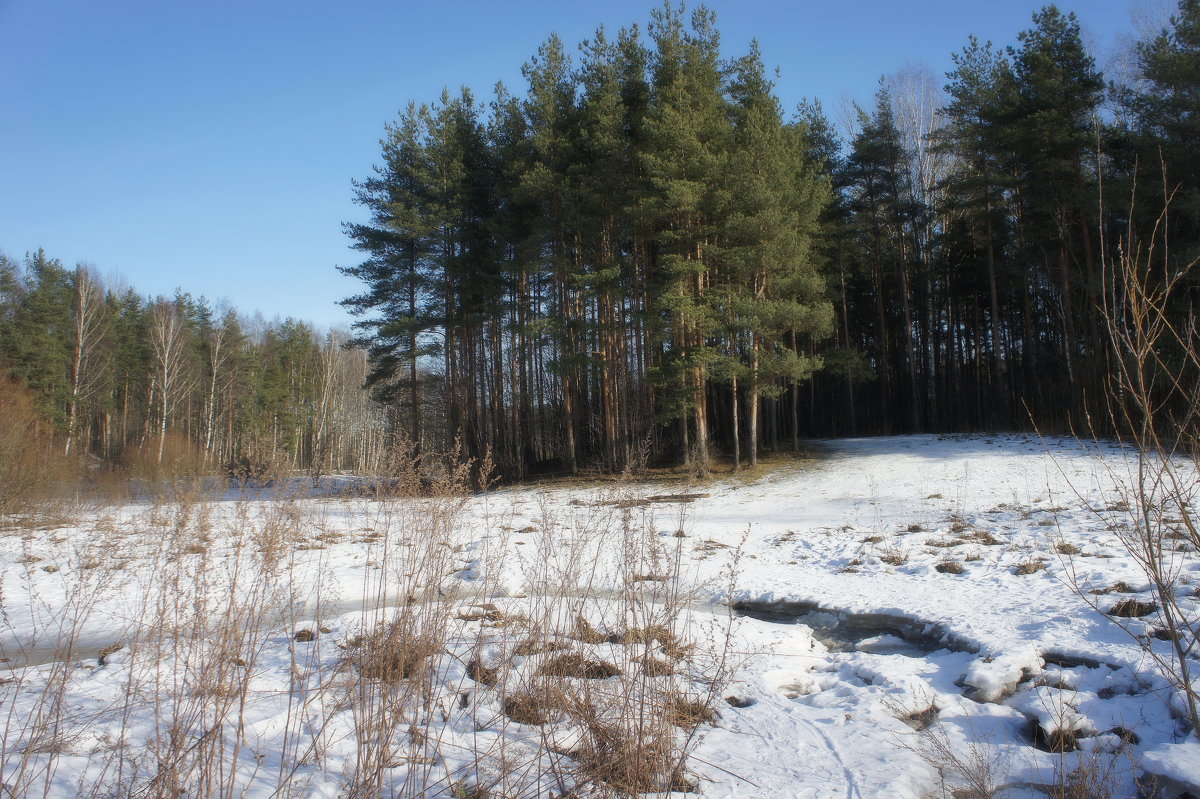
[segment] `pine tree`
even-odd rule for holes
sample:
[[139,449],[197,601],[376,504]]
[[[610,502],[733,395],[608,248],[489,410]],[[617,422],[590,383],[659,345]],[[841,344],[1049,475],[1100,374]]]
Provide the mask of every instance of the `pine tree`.
[[1060,295],[1061,350],[1068,386],[1089,387],[1099,397],[1099,369],[1107,349],[1101,340],[1096,310],[1101,289],[1094,230],[1098,218],[1093,177],[1088,164],[1094,160],[1095,116],[1104,83],[1082,41],[1079,24],[1074,14],[1064,15],[1051,4],[1032,16],[1036,27],[1019,34],[1020,47],[1009,50],[1014,80],[1012,123],[1007,129],[1011,138],[1024,244],[1024,257],[1039,266]]
[[[875,109],[852,144],[847,170],[852,200],[851,207],[861,249],[872,277],[875,312],[875,340],[876,364],[888,399],[904,410],[908,430],[921,430],[922,413],[913,330],[912,296],[914,255],[913,224],[921,212],[915,200],[906,166],[908,158],[894,120],[890,95],[883,89],[877,94]],[[901,347],[892,344],[897,338]]]
[[555,354],[553,365],[560,383],[562,445],[559,451],[567,470],[573,474],[579,466],[586,384],[584,378],[586,364],[584,300],[578,278],[583,269],[579,237],[580,218],[574,177],[570,171],[577,157],[578,110],[570,60],[559,37],[551,36],[522,70],[530,88],[523,107],[528,126],[530,159],[519,188],[521,198],[538,203],[538,212],[534,225],[540,263],[549,285],[547,324]]
[[[1007,361],[1001,328],[1001,276],[1010,211],[1007,195],[1013,184],[1011,177],[1012,101],[1015,80],[1008,60],[988,43],[982,45],[972,35],[966,48],[953,56],[955,68],[948,76],[950,81],[946,88],[951,100],[944,110],[948,123],[939,135],[937,144],[952,153],[956,158],[943,187],[950,222],[943,232],[943,244],[954,244],[974,266],[982,262],[980,287],[988,294],[989,347],[992,363],[992,396],[990,417],[992,424],[1005,424],[1010,418],[1008,391]],[[1029,370],[1036,370],[1036,352],[1027,351],[1023,354]],[[1026,385],[1036,385],[1036,380],[1027,375]],[[1028,320],[1030,312],[1027,307],[1024,317]]]
[[756,465],[760,439],[759,408],[761,396],[777,397],[785,387],[809,378],[820,362],[799,351],[799,336],[820,337],[830,332],[831,308],[821,295],[823,287],[816,273],[811,254],[812,240],[828,190],[808,161],[802,132],[784,127],[779,103],[772,94],[755,42],[749,54],[736,62],[729,90],[733,123],[730,154],[724,165],[723,196],[719,285],[728,295],[727,305],[739,323],[734,326],[732,353],[744,359],[744,369],[726,368],[731,380],[732,430],[737,451],[737,377],[743,373],[747,382],[749,461]]
[[1140,200],[1139,206],[1145,209],[1138,221],[1143,229],[1149,230],[1162,212],[1165,198],[1170,198],[1171,213],[1161,235],[1174,240],[1163,247],[1179,263],[1190,263],[1200,251],[1200,96],[1195,89],[1200,83],[1200,0],[1179,0],[1177,11],[1171,18],[1169,27],[1147,41],[1138,44],[1136,54],[1140,84],[1122,91],[1122,100],[1133,112],[1136,138],[1135,149],[1139,169],[1134,177],[1138,185],[1127,187]]
[[[707,374],[709,364],[719,351],[708,341],[715,323],[705,296],[708,288],[707,248],[716,245],[716,197],[712,177],[722,173],[730,129],[719,56],[719,39],[712,12],[701,5],[691,16],[691,30],[685,30],[681,9],[667,5],[655,11],[649,32],[656,48],[651,62],[652,94],[646,120],[646,145],[641,158],[648,181],[648,193],[642,200],[642,209],[654,226],[653,270],[649,276],[649,315],[659,323],[653,332],[659,350],[653,372],[663,389],[661,399],[665,416],[679,419],[684,456],[705,471],[709,456]],[[695,440],[689,438],[689,415]]]
[[437,355],[441,350],[429,335],[441,320],[436,307],[435,287],[440,277],[440,265],[434,262],[436,225],[428,189],[434,179],[429,151],[430,108],[410,103],[396,124],[388,124],[382,144],[384,161],[373,177],[355,185],[355,200],[371,211],[371,224],[344,224],[345,231],[354,241],[353,247],[369,257],[359,265],[341,268],[342,272],[367,282],[368,291],[341,301],[356,315],[374,314],[354,324],[359,333],[349,344],[367,349],[370,367],[366,383],[383,403],[408,402],[409,438],[420,453],[424,434],[423,425],[421,360]]
[[69,383],[72,337],[72,275],[64,268],[59,260],[48,257],[42,249],[25,257],[23,273],[20,278],[22,295],[11,322],[11,335],[5,343],[5,356],[14,375],[36,393],[43,413],[59,428],[66,426],[71,392]]

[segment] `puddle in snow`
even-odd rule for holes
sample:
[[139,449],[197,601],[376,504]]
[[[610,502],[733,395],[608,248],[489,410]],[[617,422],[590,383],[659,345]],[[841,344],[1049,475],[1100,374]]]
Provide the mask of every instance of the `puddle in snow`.
[[813,637],[833,652],[864,652],[872,654],[897,654],[912,657],[922,657],[940,649],[951,649],[957,651],[973,651],[973,647],[954,639],[940,625],[920,622],[904,617],[882,613],[850,613],[825,609],[812,603],[794,602],[780,602],[764,603],[743,601],[732,604],[733,610],[741,615],[763,621],[782,624],[804,624],[813,630]]

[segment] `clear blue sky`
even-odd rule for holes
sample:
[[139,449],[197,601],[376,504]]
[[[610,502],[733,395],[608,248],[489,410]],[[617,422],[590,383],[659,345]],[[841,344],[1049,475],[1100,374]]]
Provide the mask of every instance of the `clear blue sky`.
[[[0,251],[17,258],[41,246],[68,265],[89,262],[105,276],[118,273],[143,294],[171,294],[177,286],[269,317],[293,315],[322,325],[347,324],[350,317],[334,303],[360,287],[333,267],[355,262],[339,223],[364,217],[351,200],[351,179],[365,177],[377,160],[382,127],[410,100],[433,101],[443,87],[469,86],[485,100],[498,79],[521,91],[520,66],[550,32],[558,32],[571,48],[603,22],[611,30],[647,19],[655,2],[619,0],[596,4],[541,0],[480,3],[392,0],[0,0]],[[820,98],[831,113],[844,95],[869,103],[879,77],[909,63],[926,63],[941,77],[971,33],[999,44],[1013,43],[1040,1],[966,0],[712,0],[726,55],[738,55],[757,36],[767,65],[781,68],[777,91],[788,110],[803,96]],[[1121,35],[1132,32],[1131,0],[1077,0],[1059,6],[1078,13],[1102,64]]]

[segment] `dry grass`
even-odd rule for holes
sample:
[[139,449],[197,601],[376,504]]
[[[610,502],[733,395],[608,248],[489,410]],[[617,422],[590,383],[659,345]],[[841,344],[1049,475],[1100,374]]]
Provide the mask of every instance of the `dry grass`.
[[536,673],[539,676],[566,677],[570,678],[592,680],[601,680],[616,676],[622,672],[614,665],[605,661],[590,659],[578,653],[569,653],[555,656],[543,663]]
[[1123,618],[1138,618],[1149,615],[1157,611],[1158,607],[1155,603],[1149,602],[1143,602],[1129,597],[1118,602],[1107,611],[1108,615]]
[[[464,464],[431,476],[397,469],[367,497],[341,499],[337,511],[361,520],[365,576],[359,596],[336,596],[325,550],[311,548],[315,530],[328,530],[319,505],[282,497],[259,503],[212,503],[200,491],[174,490],[133,518],[97,524],[93,548],[49,576],[44,553],[29,550],[20,566],[34,598],[54,580],[72,591],[62,612],[45,665],[19,671],[0,687],[0,778],[15,795],[42,795],[69,758],[87,758],[77,786],[79,796],[214,797],[254,792],[301,797],[331,778],[343,797],[506,796],[558,795],[609,796],[644,790],[688,789],[688,757],[710,722],[732,665],[719,628],[705,633],[717,646],[698,649],[680,562],[683,539],[660,535],[642,508],[618,502],[587,503],[569,520],[547,505],[538,524],[525,527],[522,547],[509,547],[507,536],[488,537],[473,581],[462,581],[463,509],[480,470]],[[89,667],[113,671],[124,685],[118,696],[71,707],[84,672],[78,648],[94,612],[124,592],[141,598],[120,638],[87,653]],[[525,557],[529,586],[522,599],[500,599],[498,568],[505,557]],[[365,609],[357,623],[331,622],[322,609],[348,601]],[[255,719],[268,707],[272,733],[264,735]],[[575,742],[567,749],[556,743],[563,734]]]
[[60,456],[58,446],[38,414],[31,392],[9,379],[0,377],[0,522],[19,523],[27,527],[36,527],[68,517],[64,512],[69,509],[63,502],[65,490],[75,483],[76,465],[70,459]]

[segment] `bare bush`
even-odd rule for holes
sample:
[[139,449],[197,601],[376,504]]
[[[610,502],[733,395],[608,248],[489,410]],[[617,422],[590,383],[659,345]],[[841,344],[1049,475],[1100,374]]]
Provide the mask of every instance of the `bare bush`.
[[1200,684],[1195,678],[1200,631],[1200,616],[1181,601],[1191,589],[1186,576],[1196,568],[1200,539],[1196,507],[1200,461],[1200,332],[1196,327],[1190,277],[1195,263],[1175,265],[1165,244],[1155,244],[1165,238],[1169,201],[1145,249],[1136,246],[1132,225],[1115,258],[1107,260],[1103,311],[1116,369],[1108,392],[1112,426],[1135,453],[1128,469],[1111,469],[1120,491],[1119,502],[1110,504],[1108,524],[1149,582],[1154,601],[1146,604],[1127,599],[1113,613],[1118,618],[1136,618],[1155,611],[1169,644],[1166,655],[1144,635],[1139,622],[1124,623],[1175,690],[1194,731],[1200,729]]
[[46,425],[40,418],[30,391],[10,379],[0,379],[0,517],[46,510],[62,497],[75,478],[72,461],[59,454]]

